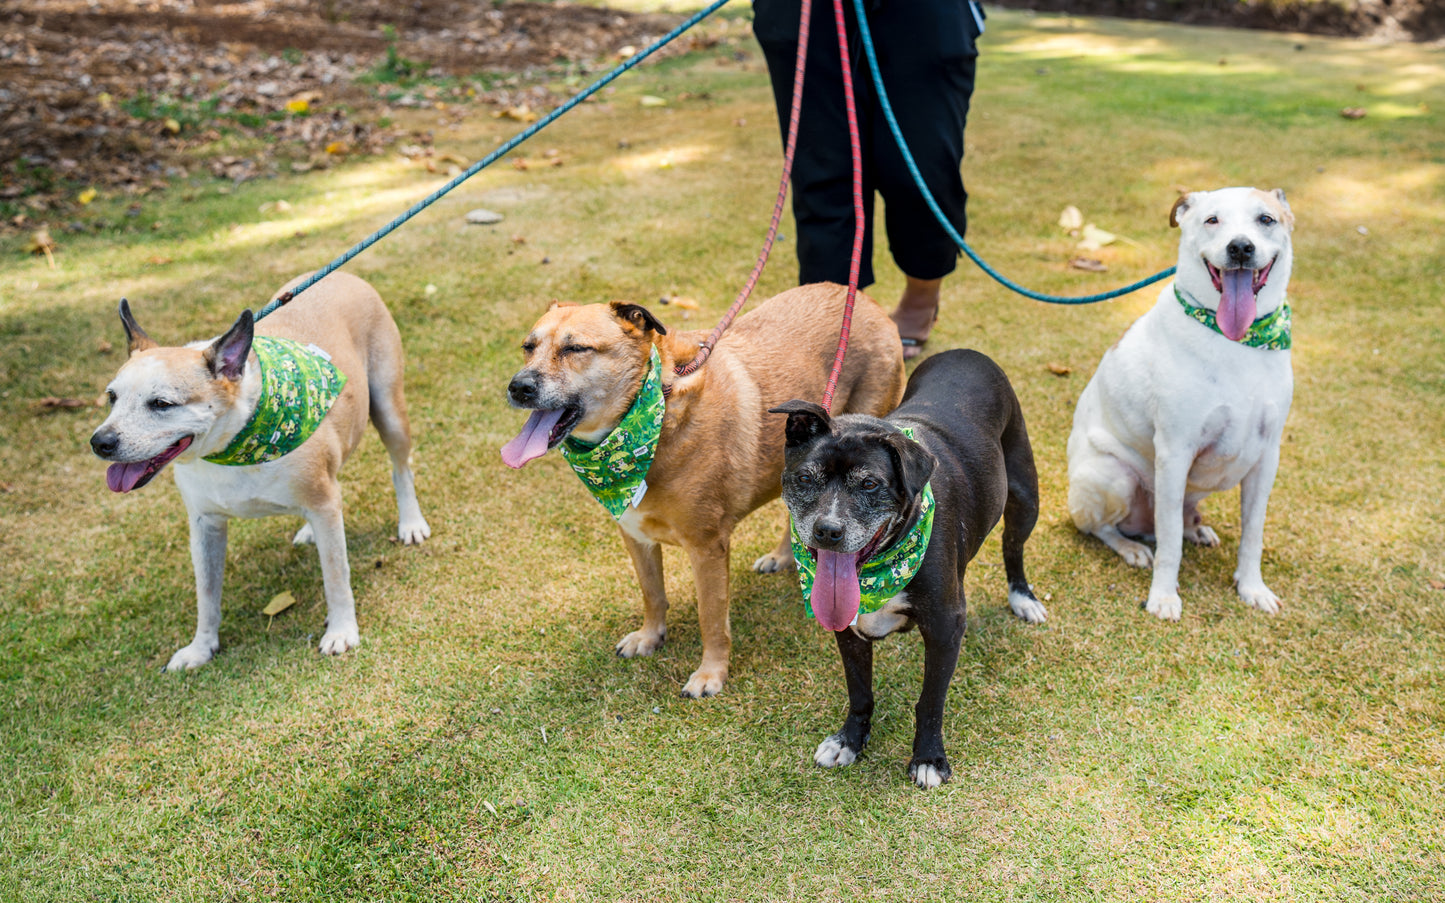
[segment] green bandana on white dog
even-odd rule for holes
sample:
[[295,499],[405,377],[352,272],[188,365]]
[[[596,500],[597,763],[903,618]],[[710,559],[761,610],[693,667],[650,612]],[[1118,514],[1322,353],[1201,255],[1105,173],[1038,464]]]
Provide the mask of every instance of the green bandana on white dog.
[[[1240,343],[1247,346],[1269,350],[1289,350],[1292,344],[1291,335],[1291,312],[1286,299],[1272,312],[1254,321]],[[1190,303],[1176,286],[1175,296],[1188,316],[1217,333],[1223,335],[1213,311]]]
[[204,457],[207,462],[232,466],[250,466],[279,458],[298,447],[315,432],[346,384],[347,378],[331,361],[329,355],[315,346],[273,336],[255,336],[252,346],[258,361],[262,385],[260,398],[250,419],[223,451]]
[[591,493],[614,518],[620,519],[629,508],[639,505],[647,489],[646,476],[655,454],[665,412],[665,401],[662,390],[660,355],[653,345],[650,360],[650,369],[632,405],[615,428],[599,443],[594,445],[569,437],[562,441],[561,453]]

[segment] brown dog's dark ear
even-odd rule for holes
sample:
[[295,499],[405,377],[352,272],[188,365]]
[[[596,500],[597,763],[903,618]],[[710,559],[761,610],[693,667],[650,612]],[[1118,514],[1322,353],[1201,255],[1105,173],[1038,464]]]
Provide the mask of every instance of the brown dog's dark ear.
[[666,335],[666,330],[663,324],[649,311],[640,305],[619,301],[609,303],[613,312],[618,318],[644,332],[651,330],[660,335]]
[[889,433],[883,439],[892,460],[899,488],[907,499],[917,498],[927,484],[937,464],[936,458],[924,447],[901,433]]
[[788,414],[785,430],[785,447],[794,448],[808,443],[821,436],[832,432],[831,420],[827,410],[817,403],[800,400],[792,400],[769,410],[769,413]]
[[1179,225],[1179,216],[1188,211],[1194,193],[1190,192],[1182,195],[1176,200],[1170,210],[1169,219],[1170,226],[1177,228]]
[[208,347],[203,354],[204,359],[213,376],[232,380],[240,379],[254,339],[254,318],[251,310],[245,309],[231,328]]
[[122,298],[119,305],[119,315],[127,336],[128,346],[128,354],[133,354],[138,351],[159,347],[135,321],[126,298]]

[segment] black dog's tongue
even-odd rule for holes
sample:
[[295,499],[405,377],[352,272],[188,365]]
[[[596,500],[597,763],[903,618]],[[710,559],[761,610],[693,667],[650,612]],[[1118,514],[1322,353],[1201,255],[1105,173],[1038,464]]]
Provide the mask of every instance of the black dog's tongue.
[[811,607],[819,624],[830,631],[842,631],[852,624],[860,609],[861,595],[857,571],[857,553],[841,553],[818,549],[816,553],[817,567],[810,598]]

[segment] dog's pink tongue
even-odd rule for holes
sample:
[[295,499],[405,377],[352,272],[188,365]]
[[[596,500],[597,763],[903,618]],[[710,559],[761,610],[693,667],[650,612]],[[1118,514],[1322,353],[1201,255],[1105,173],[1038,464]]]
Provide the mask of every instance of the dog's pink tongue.
[[839,553],[820,549],[816,551],[817,567],[810,600],[815,617],[819,624],[830,631],[840,631],[846,629],[858,614],[861,600],[855,554]]
[[131,463],[114,463],[107,468],[106,477],[108,486],[112,491],[122,493],[131,491],[146,473],[149,462],[135,462]]
[[518,435],[501,448],[501,453],[504,463],[515,469],[521,467],[528,462],[544,455],[548,449],[551,430],[562,417],[564,409],[555,410],[534,410]]
[[1256,298],[1253,285],[1254,275],[1253,270],[1245,269],[1222,270],[1221,274],[1222,290],[1217,316],[1217,323],[1222,333],[1231,340],[1238,341],[1244,338],[1256,316]]

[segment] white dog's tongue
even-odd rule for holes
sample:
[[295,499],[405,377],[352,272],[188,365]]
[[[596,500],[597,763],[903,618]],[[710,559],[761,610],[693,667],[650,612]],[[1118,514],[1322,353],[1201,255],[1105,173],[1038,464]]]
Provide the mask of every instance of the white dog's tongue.
[[850,625],[859,612],[861,597],[856,565],[857,554],[840,553],[818,549],[816,553],[817,567],[810,598],[814,615],[820,625],[831,631],[842,631]]
[[1256,300],[1253,283],[1254,273],[1252,269],[1243,268],[1221,271],[1222,292],[1216,320],[1221,332],[1231,340],[1238,341],[1244,338],[1256,316]]
[[136,485],[148,472],[150,461],[111,464],[107,469],[106,476],[108,486],[112,491],[122,493],[131,491]]
[[501,453],[504,463],[515,469],[520,468],[528,462],[544,455],[548,450],[551,430],[563,416],[564,408],[555,410],[534,410],[518,435],[501,448]]

